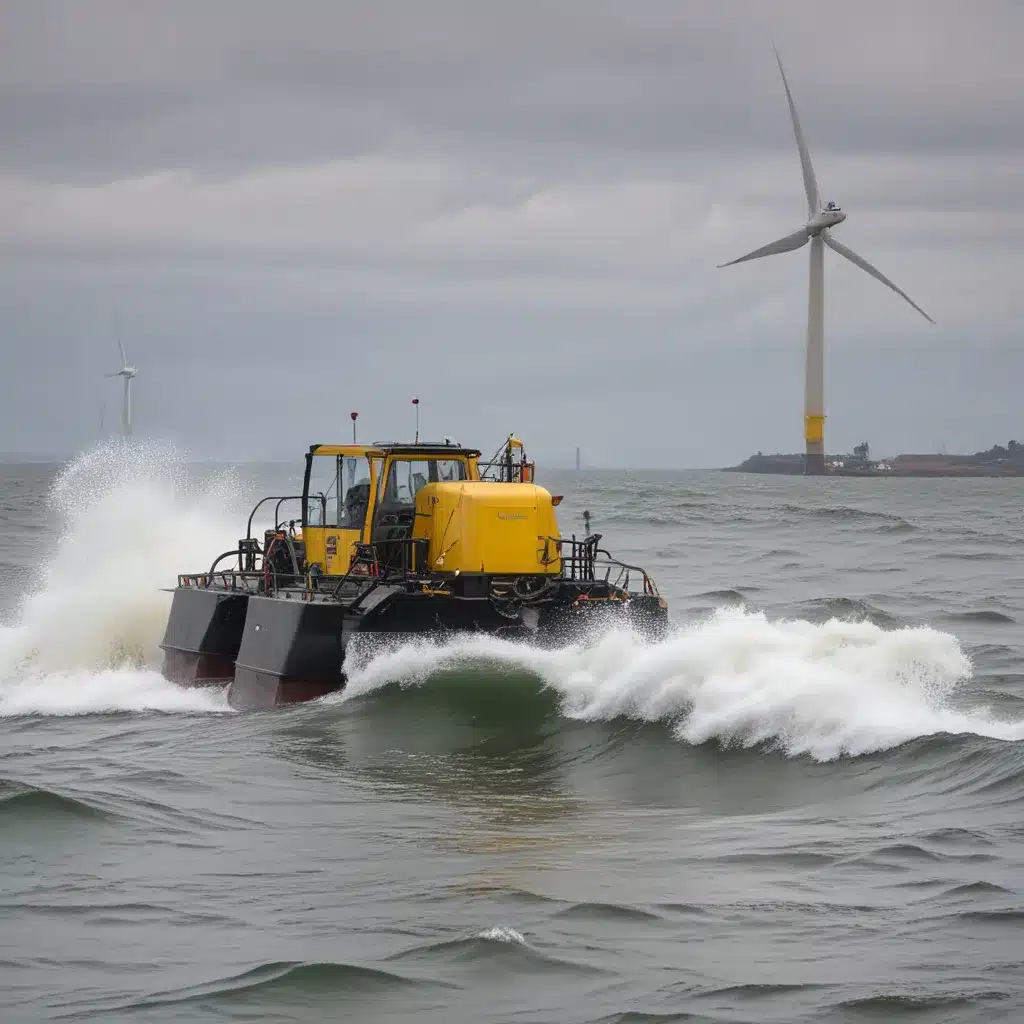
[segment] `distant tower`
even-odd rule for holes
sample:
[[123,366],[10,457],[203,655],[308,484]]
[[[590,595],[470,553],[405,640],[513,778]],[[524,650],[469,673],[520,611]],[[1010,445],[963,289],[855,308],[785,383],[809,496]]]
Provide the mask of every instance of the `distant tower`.
[[824,248],[828,247],[898,294],[928,321],[934,323],[930,316],[876,268],[832,236],[831,229],[846,220],[847,215],[834,202],[822,203],[816,178],[798,118],[794,101],[777,50],[776,57],[786,96],[801,164],[808,209],[808,220],[794,232],[721,266],[727,266],[798,249],[810,243],[808,318],[807,322],[804,401],[805,474],[820,475],[826,473],[824,433]]
[[581,454],[580,447],[576,446],[575,464],[575,468],[578,473],[581,467]]
[[122,361],[122,367],[119,371],[104,375],[108,378],[122,376],[124,383],[122,413],[122,435],[126,437],[130,436],[132,427],[131,420],[131,382],[138,372],[136,368],[128,364],[123,346],[119,340],[118,345]]

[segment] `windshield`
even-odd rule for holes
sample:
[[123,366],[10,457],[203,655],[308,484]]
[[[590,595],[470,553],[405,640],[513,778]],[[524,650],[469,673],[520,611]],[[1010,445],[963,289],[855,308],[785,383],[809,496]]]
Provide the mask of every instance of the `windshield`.
[[307,526],[348,529],[361,529],[365,520],[370,491],[370,474],[368,460],[362,456],[314,455],[311,461],[306,508],[306,522]]
[[365,521],[370,495],[370,474],[368,460],[364,457],[349,457],[340,458],[342,483],[341,496],[341,504],[339,512],[339,525],[346,529],[361,529]]
[[442,482],[466,480],[466,465],[462,460],[448,459],[421,459],[409,460],[399,459],[392,462],[382,494],[382,504],[413,506],[417,492],[429,482]]

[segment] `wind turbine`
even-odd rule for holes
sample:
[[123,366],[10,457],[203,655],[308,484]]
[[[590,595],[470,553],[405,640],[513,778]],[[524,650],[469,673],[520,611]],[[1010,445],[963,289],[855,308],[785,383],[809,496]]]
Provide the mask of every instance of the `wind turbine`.
[[831,236],[830,229],[846,220],[846,215],[834,201],[822,206],[815,175],[804,139],[793,99],[777,49],[775,53],[787,98],[800,159],[808,207],[808,220],[800,229],[720,267],[798,249],[810,242],[810,258],[805,390],[805,474],[819,475],[825,473],[824,424],[824,247],[827,246],[887,286],[903,298],[930,322],[935,322],[896,285],[860,256]]
[[108,378],[123,377],[124,383],[122,417],[122,435],[128,437],[131,433],[131,381],[138,373],[137,368],[128,364],[122,342],[117,340],[122,362],[122,367],[119,371],[103,375]]

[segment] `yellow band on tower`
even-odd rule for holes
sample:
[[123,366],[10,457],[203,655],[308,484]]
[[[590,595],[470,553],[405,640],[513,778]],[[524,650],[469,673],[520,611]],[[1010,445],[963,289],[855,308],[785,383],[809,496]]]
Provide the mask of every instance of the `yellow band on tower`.
[[805,418],[805,440],[809,443],[823,443],[825,415],[807,415]]

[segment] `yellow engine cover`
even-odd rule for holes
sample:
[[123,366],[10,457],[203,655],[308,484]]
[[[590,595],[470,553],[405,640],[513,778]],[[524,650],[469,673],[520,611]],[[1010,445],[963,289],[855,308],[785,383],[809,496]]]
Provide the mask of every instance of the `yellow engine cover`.
[[426,484],[417,494],[414,537],[429,538],[428,567],[433,571],[499,574],[558,574],[561,569],[558,547],[549,539],[558,537],[558,526],[551,494],[544,488],[535,484],[480,482],[446,482]]

